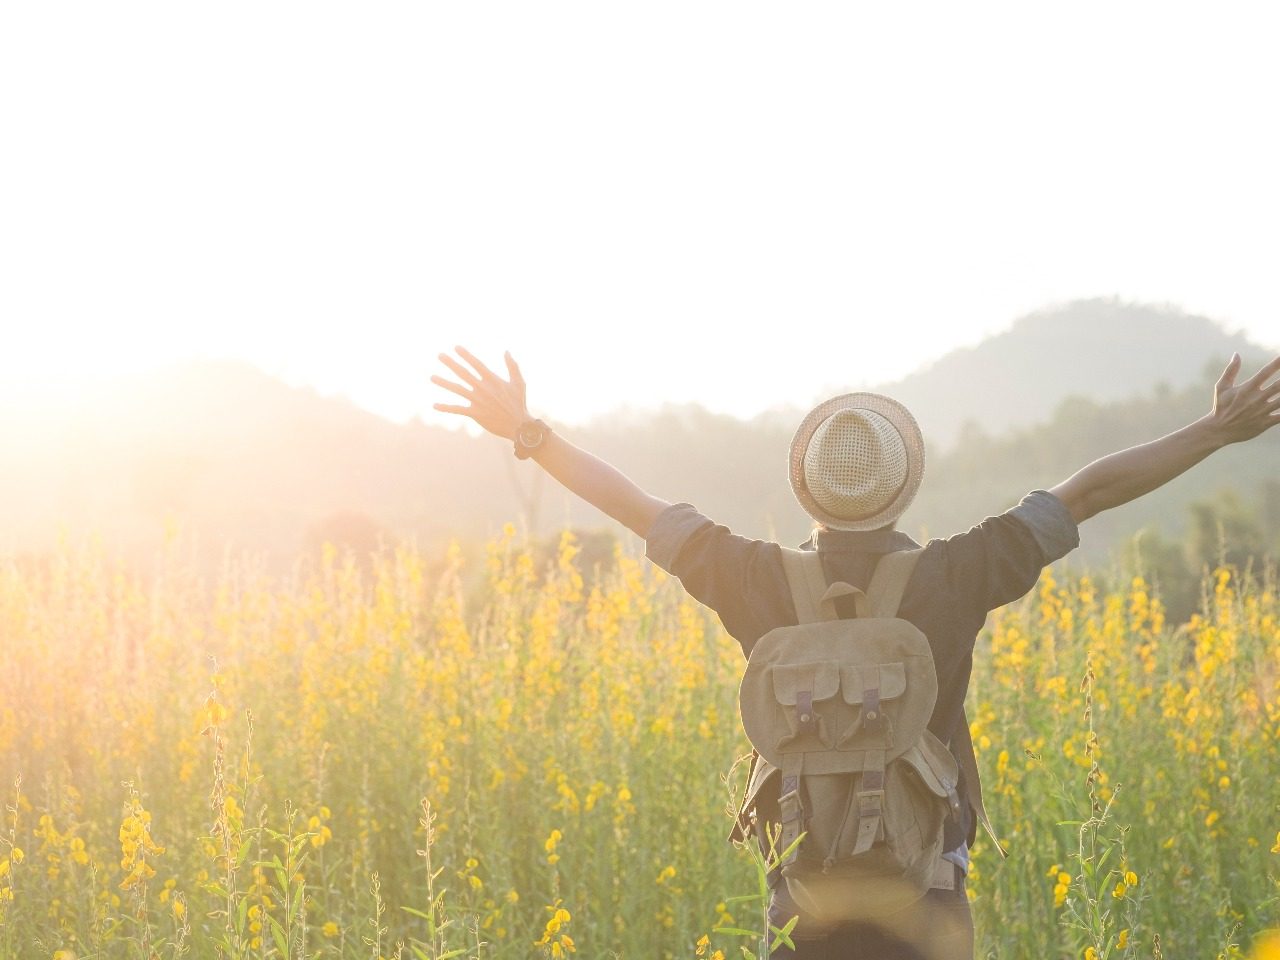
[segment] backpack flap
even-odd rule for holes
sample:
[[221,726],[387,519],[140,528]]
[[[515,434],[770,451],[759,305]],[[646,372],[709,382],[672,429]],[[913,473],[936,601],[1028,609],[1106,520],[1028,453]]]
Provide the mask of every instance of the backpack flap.
[[774,629],[753,648],[739,692],[743,727],[754,748],[774,766],[783,769],[785,756],[803,755],[805,773],[826,774],[858,772],[868,768],[868,751],[883,753],[886,762],[897,757],[925,732],[936,696],[937,679],[927,641],[915,626],[899,619],[836,620]]

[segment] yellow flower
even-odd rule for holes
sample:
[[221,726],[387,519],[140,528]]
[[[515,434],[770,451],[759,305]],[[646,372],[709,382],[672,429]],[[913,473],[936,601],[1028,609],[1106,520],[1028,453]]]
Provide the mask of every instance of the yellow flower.
[[1085,949],[1084,956],[1084,960],[1099,960],[1099,955],[1094,947],[1090,946]]
[[1127,886],[1123,881],[1119,881],[1116,885],[1112,893],[1113,898],[1117,899],[1121,899],[1127,894]]
[[339,928],[335,921],[328,921],[323,925],[322,930],[323,935],[328,938],[336,937],[339,933]]
[[1117,948],[1123,950],[1128,946],[1130,930],[1126,928],[1120,931],[1117,941]]
[[709,945],[709,936],[705,934],[697,941],[695,953],[698,957],[704,956]]
[[12,860],[14,864],[19,864],[23,862],[25,855],[21,848],[15,847],[12,848]]
[[1280,831],[1278,831],[1276,837],[1276,842],[1271,849],[1270,852],[1280,854]]
[[1134,887],[1138,885],[1139,879],[1135,872],[1130,870],[1125,872],[1124,879],[1125,884],[1130,887]]
[[185,916],[186,908],[185,901],[180,897],[174,899],[172,907],[173,912],[176,918],[180,920]]
[[1280,930],[1272,930],[1263,932],[1254,942],[1250,960],[1280,960]]

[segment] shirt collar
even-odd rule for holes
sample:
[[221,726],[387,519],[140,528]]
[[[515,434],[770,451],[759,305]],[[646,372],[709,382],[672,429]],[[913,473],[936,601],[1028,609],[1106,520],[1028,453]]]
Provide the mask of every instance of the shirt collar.
[[801,549],[816,550],[823,552],[847,553],[860,552],[875,554],[881,554],[916,549],[920,546],[911,537],[900,531],[889,527],[876,530],[866,531],[847,531],[828,529],[816,529],[808,542],[802,545]]

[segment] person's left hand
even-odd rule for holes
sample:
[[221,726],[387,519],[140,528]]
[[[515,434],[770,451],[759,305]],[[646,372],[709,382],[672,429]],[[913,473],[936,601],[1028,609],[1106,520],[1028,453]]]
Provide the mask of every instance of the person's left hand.
[[1280,358],[1276,357],[1243,383],[1236,385],[1235,380],[1241,368],[1241,358],[1237,352],[1233,357],[1216,384],[1211,420],[1214,427],[1228,444],[1251,439],[1280,423]]
[[505,439],[513,440],[519,427],[531,418],[526,405],[526,384],[515,361],[508,352],[504,356],[510,379],[504,380],[488,368],[465,348],[459,346],[454,349],[471,369],[444,353],[438,359],[464,383],[458,383],[433,374],[431,382],[467,400],[467,405],[436,403],[432,408],[442,412],[468,416],[488,432]]

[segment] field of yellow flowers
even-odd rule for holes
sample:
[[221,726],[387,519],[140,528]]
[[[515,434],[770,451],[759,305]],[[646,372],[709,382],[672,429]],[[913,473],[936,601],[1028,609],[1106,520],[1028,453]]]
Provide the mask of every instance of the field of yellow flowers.
[[[720,957],[763,956],[760,929],[759,874],[747,851],[729,846],[726,808],[745,777],[735,695],[743,658],[715,621],[660,572],[620,552],[606,570],[580,570],[572,537],[544,564],[507,534],[473,562],[401,549],[364,563],[330,554],[283,580],[237,562],[211,583],[187,569],[176,550],[144,581],[93,550],[67,548],[49,561],[0,562],[0,958],[333,958]],[[1168,624],[1143,580],[1042,582],[1034,596],[993,618],[977,652],[970,714],[991,810],[1010,856],[979,842],[971,887],[982,957],[1069,958],[1246,956],[1254,939],[1280,921],[1280,605],[1270,580],[1245,585],[1225,570],[1207,581],[1204,612],[1185,625]]]

